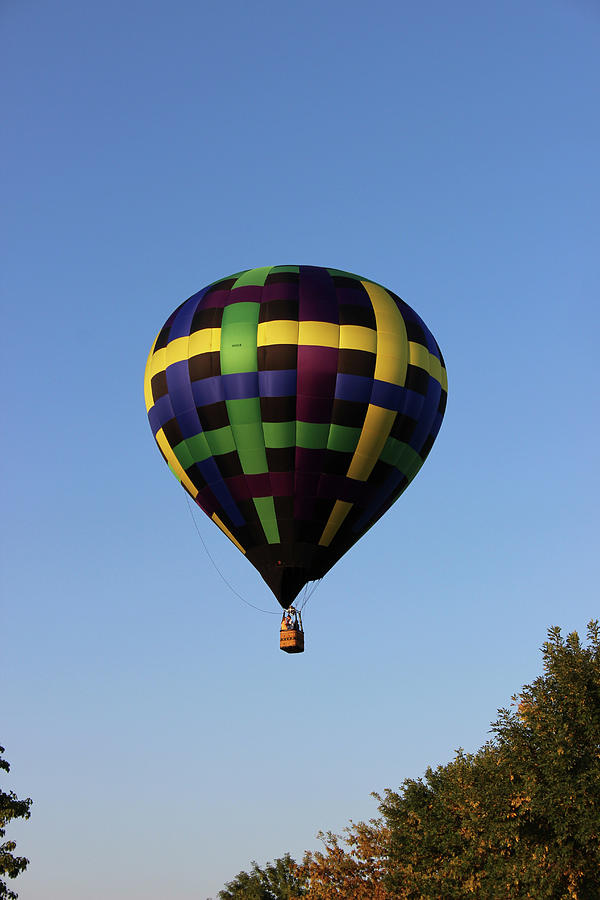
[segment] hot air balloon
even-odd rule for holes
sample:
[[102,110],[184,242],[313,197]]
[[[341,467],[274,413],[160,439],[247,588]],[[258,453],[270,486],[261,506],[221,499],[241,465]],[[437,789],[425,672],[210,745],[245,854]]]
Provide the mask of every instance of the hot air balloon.
[[[215,281],[182,303],[168,318],[150,350],[145,375],[145,401],[152,431],[164,459],[189,495],[257,569],[284,610],[294,611],[293,602],[307,582],[322,578],[350,547],[391,507],[419,471],[439,431],[446,405],[447,381],[444,361],[436,340],[416,312],[394,293],[375,282],[341,270],[311,266],[287,265],[255,268]],[[296,639],[286,634],[287,652],[303,650],[302,625],[294,620]]]

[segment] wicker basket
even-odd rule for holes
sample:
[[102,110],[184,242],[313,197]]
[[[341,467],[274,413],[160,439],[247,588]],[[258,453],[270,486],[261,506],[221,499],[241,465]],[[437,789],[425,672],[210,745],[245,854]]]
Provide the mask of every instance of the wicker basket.
[[304,652],[304,631],[293,629],[280,630],[280,649],[288,653],[299,653]]

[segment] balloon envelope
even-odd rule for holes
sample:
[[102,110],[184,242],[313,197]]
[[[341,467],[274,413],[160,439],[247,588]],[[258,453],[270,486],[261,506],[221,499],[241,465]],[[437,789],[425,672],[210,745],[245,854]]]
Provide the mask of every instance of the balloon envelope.
[[439,431],[446,404],[447,382],[443,358],[435,339],[418,315],[395,294],[372,281],[337,269],[292,265],[255,268],[214,282],[189,298],[170,315],[152,347],[146,367],[145,398],[151,428],[162,455],[186,491],[259,571],[283,608],[287,608],[307,582],[321,577],[380,517],[402,493],[418,472]]

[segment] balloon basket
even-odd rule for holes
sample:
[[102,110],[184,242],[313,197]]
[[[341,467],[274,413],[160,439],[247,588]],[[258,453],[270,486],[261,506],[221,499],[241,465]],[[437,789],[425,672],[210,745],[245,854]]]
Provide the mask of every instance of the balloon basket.
[[304,632],[300,630],[289,629],[280,632],[280,649],[287,653],[300,653],[304,652]]

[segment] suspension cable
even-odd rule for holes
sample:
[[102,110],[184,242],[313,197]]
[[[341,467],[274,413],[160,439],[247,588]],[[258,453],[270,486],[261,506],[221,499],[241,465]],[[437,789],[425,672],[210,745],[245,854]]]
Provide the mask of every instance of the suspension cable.
[[189,497],[186,496],[189,510],[197,533],[200,539],[206,553],[209,559],[222,580],[229,588],[233,594],[239,598],[243,603],[252,608],[263,613],[273,615],[279,615],[278,611],[269,610],[265,610],[253,604],[245,599],[231,584],[223,574],[209,551],[206,543],[201,533],[194,515],[193,509]]
[[321,583],[322,577],[311,582],[309,588],[309,583],[306,584],[303,590],[302,598],[299,607],[300,611],[303,611],[306,606],[311,599]]

